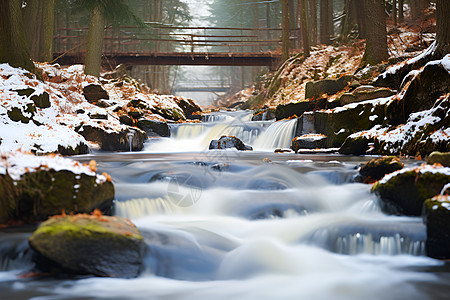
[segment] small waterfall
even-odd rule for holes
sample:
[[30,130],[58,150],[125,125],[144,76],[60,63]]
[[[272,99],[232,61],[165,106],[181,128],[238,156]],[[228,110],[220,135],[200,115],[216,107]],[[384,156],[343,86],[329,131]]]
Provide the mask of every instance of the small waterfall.
[[290,120],[283,120],[273,123],[256,141],[254,146],[258,149],[263,149],[272,150],[278,148],[290,148],[292,139],[295,137],[297,126],[297,119]]

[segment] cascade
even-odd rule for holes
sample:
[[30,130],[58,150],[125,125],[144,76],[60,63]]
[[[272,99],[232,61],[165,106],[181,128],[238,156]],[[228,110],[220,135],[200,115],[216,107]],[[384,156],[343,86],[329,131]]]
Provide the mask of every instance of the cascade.
[[289,148],[292,140],[295,136],[297,128],[297,119],[293,119],[291,120],[283,120],[276,122],[269,126],[265,132],[259,136],[254,145],[256,149],[272,150],[278,148]]

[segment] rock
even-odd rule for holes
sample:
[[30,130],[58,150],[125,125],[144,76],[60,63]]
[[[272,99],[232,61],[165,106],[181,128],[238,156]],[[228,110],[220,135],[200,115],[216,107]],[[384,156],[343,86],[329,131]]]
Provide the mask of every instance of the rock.
[[340,155],[341,154],[352,155],[365,155],[369,148],[369,143],[371,142],[367,137],[358,135],[352,135],[348,137],[347,137],[342,145],[339,150]]
[[58,145],[58,147],[57,152],[62,155],[67,156],[75,155],[88,154],[89,152],[89,147],[84,143],[82,142],[79,144],[74,148],[70,146],[66,146]]
[[202,109],[192,100],[187,98],[181,97],[175,97],[174,99],[177,104],[182,110],[183,111],[185,116],[189,116],[193,115],[202,111]]
[[137,151],[142,150],[143,144],[147,138],[147,135],[141,130],[137,128],[127,128],[120,131],[114,131],[98,126],[86,125],[82,125],[78,132],[81,135],[87,140],[96,143],[100,145],[101,150],[106,151],[130,151],[129,133],[133,133],[132,144],[132,150]]
[[90,119],[101,119],[106,120],[108,119],[108,115],[106,111],[105,113],[99,113],[89,114]]
[[87,101],[91,103],[96,102],[102,99],[107,99],[108,101],[109,97],[108,93],[104,90],[102,86],[97,84],[88,84],[90,85],[86,85],[83,89],[83,95]]
[[140,111],[136,110],[134,111],[129,111],[128,114],[130,116],[134,119],[138,119],[143,116],[143,113]]
[[362,177],[363,182],[368,183],[372,183],[383,178],[387,174],[389,174],[404,168],[404,166],[397,157],[393,156],[386,156],[388,157],[376,158],[371,160],[365,164],[360,168],[359,172]]
[[0,174],[0,222],[15,221],[30,223],[42,221],[53,215],[66,211],[67,213],[90,212],[97,208],[102,209],[104,213],[111,213],[113,207],[114,187],[107,177],[95,174],[91,167],[81,165],[77,162],[58,156],[37,156],[17,152],[1,157],[0,168],[4,168],[6,174]]
[[276,118],[275,114],[275,110],[271,108],[265,108],[267,109],[257,110],[253,113],[252,120],[252,121],[256,121],[271,120]]
[[392,125],[397,125],[406,123],[411,113],[426,110],[432,108],[435,104],[436,100],[443,95],[450,92],[450,74],[444,66],[442,61],[435,61],[426,64],[422,71],[416,73],[409,82],[403,84],[403,89],[401,93],[390,102],[386,108],[386,116]]
[[383,211],[390,214],[394,214],[412,216],[420,216],[422,212],[423,202],[427,199],[439,194],[444,186],[450,182],[450,169],[438,166],[423,165],[416,168],[406,168],[387,175],[375,184],[372,190],[380,199],[380,204]]
[[314,126],[317,133],[321,133],[327,136],[327,147],[332,148],[341,147],[348,136],[357,132],[369,129],[383,122],[385,106],[381,103],[373,103],[357,103],[331,110],[314,111]]
[[166,119],[175,121],[182,120],[184,121],[186,119],[184,114],[182,110],[181,109],[176,107],[172,108],[162,108],[154,107],[151,109],[151,113],[159,115]]
[[374,99],[383,98],[391,96],[395,94],[393,91],[388,88],[378,88],[371,86],[360,86],[350,93],[345,93],[338,98],[341,106],[347,105],[347,104],[365,101]]
[[31,88],[26,88],[28,89],[16,90],[16,91],[19,95],[24,96],[26,96],[31,99],[34,103],[36,107],[43,108],[47,108],[51,106],[49,95],[46,91],[45,91],[38,95],[35,95],[31,96],[34,92],[35,94],[35,89]]
[[305,92],[305,99],[316,98],[314,99],[320,98],[323,94],[332,95],[344,89],[350,83],[354,80],[354,77],[350,75],[345,75],[337,79],[325,79],[317,81],[312,82],[312,81],[306,83]]
[[438,196],[428,199],[424,202],[422,218],[427,230],[426,251],[428,256],[439,259],[450,259],[450,199],[446,194],[441,196]]
[[327,138],[325,135],[321,134],[307,134],[299,137],[296,137],[292,140],[291,145],[291,149],[296,153],[301,149],[311,149],[326,148],[326,144],[327,144],[326,140]]
[[126,70],[126,66],[122,64],[120,64],[116,66],[116,67],[113,71],[104,73],[102,75],[103,78],[108,79],[120,79],[126,76],[127,74]]
[[91,275],[103,277],[132,278],[139,276],[143,268],[143,263],[146,250],[146,244],[136,227],[129,221],[116,216],[112,217],[102,216],[98,214],[92,215],[82,214],[70,216],[56,216],[41,224],[37,230],[28,239],[30,247],[36,252],[34,259],[39,272],[48,272],[55,276],[80,275]]
[[137,127],[146,132],[147,135],[150,136],[156,134],[163,137],[169,137],[170,135],[170,131],[169,126],[165,122],[153,120],[144,119],[140,119],[137,123]]
[[282,104],[278,105],[275,112],[275,116],[276,120],[279,120],[292,117],[295,115],[299,117],[305,112],[320,109],[325,109],[328,101],[324,98],[320,98],[320,99],[308,101],[301,101],[296,103]]
[[128,115],[120,115],[119,117],[119,121],[123,124],[125,125],[132,126],[134,125],[134,122],[132,118]]
[[443,165],[441,166],[450,167],[450,152],[440,153],[442,152],[434,151],[429,155],[427,159],[427,163],[432,165],[437,163]]
[[238,138],[234,136],[223,136],[218,140],[212,140],[209,147],[210,150],[215,149],[226,149],[235,148],[242,151],[249,150],[253,150],[251,146],[245,144]]

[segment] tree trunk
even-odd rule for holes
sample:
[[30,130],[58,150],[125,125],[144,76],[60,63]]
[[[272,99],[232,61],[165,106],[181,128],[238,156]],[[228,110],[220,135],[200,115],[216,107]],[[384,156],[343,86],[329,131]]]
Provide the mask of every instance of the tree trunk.
[[354,8],[354,3],[353,5],[354,0],[345,0],[344,7],[344,12],[345,16],[342,22],[341,35],[341,42],[346,43],[349,39],[352,31],[356,23],[356,18]]
[[55,0],[45,0],[43,10],[43,48],[42,55],[43,61],[51,62],[53,58],[53,46],[54,24]]
[[398,21],[401,25],[404,21],[404,9],[403,4],[404,6],[404,0],[398,0]]
[[[365,15],[365,6],[366,6],[364,1],[358,1],[358,2],[354,0],[353,2],[353,6],[354,6],[353,10],[356,16],[356,22],[358,26],[358,32],[359,38],[366,38],[367,34],[367,28]],[[384,5],[383,7],[383,12],[384,10]],[[385,15],[383,14],[383,15],[385,19]]]
[[394,24],[394,26],[397,26],[397,0],[393,0],[392,13],[393,20]]
[[310,17],[310,21],[311,19],[310,26],[310,35],[311,45],[316,45],[317,43],[317,12],[316,1],[314,0],[309,0],[308,5],[309,3]]
[[33,60],[38,61],[40,60],[40,52],[42,41],[41,42],[42,28],[42,8],[43,0],[28,0],[26,6],[22,10],[22,16],[26,38],[31,57]]
[[101,68],[102,52],[104,36],[104,32],[105,22],[104,13],[100,5],[97,5],[91,10],[90,15],[90,21],[89,25],[87,45],[86,49],[85,70],[85,74],[94,76],[99,77]]
[[450,53],[450,25],[448,17],[450,14],[450,1],[446,0],[436,0],[436,32],[437,50],[437,54],[443,56]]
[[301,33],[303,46],[304,56],[307,57],[310,55],[310,47],[308,35],[308,28],[307,19],[306,12],[307,14],[306,7],[306,0],[299,0],[299,5],[298,9],[301,10],[301,14],[300,12],[301,19],[300,23],[301,27]]
[[368,64],[374,66],[388,59],[388,54],[386,26],[385,4],[385,0],[365,0],[365,8],[367,19],[367,30],[366,47],[364,55],[361,62],[361,67],[365,66]]
[[283,60],[287,60],[289,57],[290,43],[289,38],[290,34],[289,25],[289,0],[282,0],[282,56]]
[[14,67],[22,67],[34,73],[35,68],[30,56],[28,48],[22,19],[21,6],[22,1],[18,0],[0,0],[0,62],[8,63]]
[[330,35],[331,35],[329,30],[330,28],[329,23],[329,19],[333,17],[329,15],[329,0],[320,0],[320,43],[322,44],[329,45],[330,43]]

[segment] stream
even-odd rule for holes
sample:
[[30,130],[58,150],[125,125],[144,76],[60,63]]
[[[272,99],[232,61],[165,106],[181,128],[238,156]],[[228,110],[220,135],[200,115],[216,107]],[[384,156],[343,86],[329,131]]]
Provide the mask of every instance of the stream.
[[[425,257],[426,229],[420,218],[389,216],[382,213],[369,185],[352,182],[359,165],[372,157],[354,157],[335,154],[313,154],[273,153],[274,148],[288,148],[296,130],[296,120],[277,122],[269,121],[252,121],[250,112],[221,112],[204,116],[204,123],[171,125],[171,138],[150,139],[142,152],[116,153],[99,152],[74,158],[83,162],[96,159],[99,172],[111,174],[116,190],[116,214],[133,220],[148,245],[144,272],[136,279],[94,278],[85,277],[64,279],[44,278],[26,278],[22,275],[32,268],[31,253],[26,240],[34,228],[26,227],[0,230],[0,299],[255,299],[447,299],[450,292],[450,263]],[[224,135],[236,135],[256,151],[207,150],[210,141]],[[411,165],[420,163],[408,159],[404,164]]]

